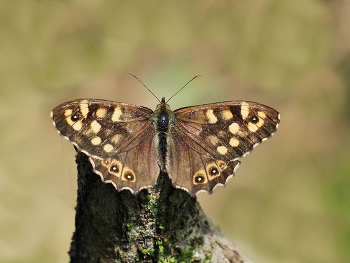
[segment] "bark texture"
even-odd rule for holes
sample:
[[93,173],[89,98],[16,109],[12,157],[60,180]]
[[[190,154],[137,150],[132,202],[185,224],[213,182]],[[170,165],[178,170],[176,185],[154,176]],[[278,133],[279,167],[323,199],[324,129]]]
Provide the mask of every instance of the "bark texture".
[[138,195],[133,195],[127,190],[119,192],[110,184],[103,183],[98,175],[94,174],[88,158],[80,152],[76,159],[78,166],[78,191],[75,222],[76,229],[73,235],[69,254],[71,263],[86,262],[221,262],[234,262],[249,263],[250,261],[240,254],[235,246],[226,238],[221,233],[204,214],[197,200],[184,191],[173,187],[167,174],[160,174],[157,184],[154,188],[142,190]]

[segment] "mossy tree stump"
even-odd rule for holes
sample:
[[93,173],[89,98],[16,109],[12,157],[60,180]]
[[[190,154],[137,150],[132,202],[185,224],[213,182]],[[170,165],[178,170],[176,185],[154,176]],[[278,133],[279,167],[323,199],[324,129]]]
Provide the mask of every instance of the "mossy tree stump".
[[71,263],[82,262],[237,262],[246,263],[251,262],[240,254],[235,246],[226,238],[220,232],[205,215],[196,199],[191,197],[187,192],[173,187],[167,174],[160,174],[157,184],[154,188],[145,189],[135,196],[128,190],[119,192],[110,184],[103,183],[98,175],[94,174],[88,158],[80,152],[76,159],[78,166],[78,192],[75,222],[76,229],[73,235],[69,254]]

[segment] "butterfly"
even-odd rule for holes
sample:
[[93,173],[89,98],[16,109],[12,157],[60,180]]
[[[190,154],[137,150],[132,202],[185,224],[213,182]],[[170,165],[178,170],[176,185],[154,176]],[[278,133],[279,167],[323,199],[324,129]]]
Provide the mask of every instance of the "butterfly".
[[192,196],[199,192],[204,191],[211,194],[216,185],[225,185],[228,179],[233,176],[240,163],[239,159],[253,150],[257,145],[271,137],[276,132],[280,119],[279,114],[275,109],[255,102],[245,101],[228,101],[182,108],[172,111],[163,97],[155,111],[145,107],[99,99],[78,99],[63,103],[53,109],[51,113],[51,118],[58,133],[77,147],[79,151],[84,153],[88,156],[93,168],[94,173],[98,174],[105,183],[111,183],[119,191],[127,189],[136,194],[142,189],[154,186],[160,172],[166,172],[171,179],[173,185],[186,191]]

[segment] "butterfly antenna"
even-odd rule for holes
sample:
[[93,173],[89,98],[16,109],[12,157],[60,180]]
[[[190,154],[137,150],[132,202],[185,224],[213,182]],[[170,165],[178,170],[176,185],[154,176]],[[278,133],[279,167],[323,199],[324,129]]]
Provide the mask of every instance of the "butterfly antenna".
[[199,74],[195,76],[190,80],[179,90],[172,96],[165,102],[167,103],[176,95],[184,88],[192,81],[198,77],[202,75],[200,74]]
[[155,94],[143,83],[140,79],[136,77],[133,73],[129,72],[128,74],[129,74],[135,78],[137,80],[151,93],[159,102],[160,104],[161,102]]

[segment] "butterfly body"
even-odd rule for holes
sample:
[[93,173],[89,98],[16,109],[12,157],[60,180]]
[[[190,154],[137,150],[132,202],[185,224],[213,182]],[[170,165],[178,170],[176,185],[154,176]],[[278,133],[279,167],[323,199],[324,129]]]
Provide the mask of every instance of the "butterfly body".
[[163,98],[154,112],[145,107],[111,101],[96,99],[80,99],[67,102],[60,105],[53,109],[51,117],[59,134],[70,141],[81,151],[87,154],[93,167],[94,172],[98,174],[104,182],[113,184],[117,190],[127,189],[136,195],[141,189],[153,186],[156,182],[160,171],[168,173],[175,187],[183,189],[193,195],[201,191],[212,193],[213,188],[219,184],[225,185],[228,179],[233,176],[235,171],[240,163],[239,159],[251,151],[254,147],[270,137],[275,133],[279,122],[279,112],[269,107],[255,102],[241,101],[231,101],[187,107],[172,111]]
[[158,139],[158,143],[156,143],[158,146],[159,165],[162,172],[166,172],[166,168],[165,166],[167,153],[168,137],[169,126],[173,126],[175,119],[174,113],[170,109],[170,107],[166,104],[164,96],[161,102],[157,107],[154,113],[151,115],[149,119],[154,128],[157,132]]

